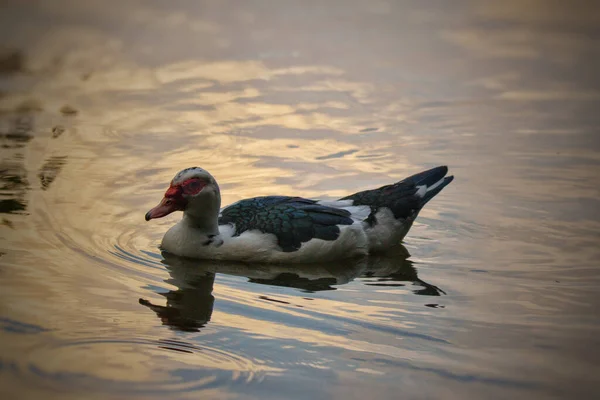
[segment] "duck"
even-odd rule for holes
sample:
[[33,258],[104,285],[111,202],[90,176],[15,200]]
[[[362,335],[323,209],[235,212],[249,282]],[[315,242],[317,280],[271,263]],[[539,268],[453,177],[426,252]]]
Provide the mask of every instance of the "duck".
[[192,167],[181,170],[174,176],[160,203],[145,214],[145,221],[164,217],[176,211],[183,211],[183,217],[165,233],[159,247],[163,251],[182,257],[197,259],[268,263],[301,263],[326,262],[383,253],[401,244],[421,210],[428,202],[453,180],[454,176],[447,176],[448,166],[438,166],[410,176],[400,181],[374,189],[366,190],[335,200],[322,200],[293,196],[276,195],[256,197],[240,200],[221,209],[221,194],[216,180],[208,171],[199,167]]

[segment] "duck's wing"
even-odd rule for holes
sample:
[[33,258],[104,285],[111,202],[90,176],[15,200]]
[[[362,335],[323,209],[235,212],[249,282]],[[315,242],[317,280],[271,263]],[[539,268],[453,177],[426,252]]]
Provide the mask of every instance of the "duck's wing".
[[453,180],[453,176],[445,177],[449,169],[445,166],[440,166],[408,177],[401,181],[391,185],[387,185],[376,189],[359,192],[339,200],[351,200],[353,206],[370,206],[371,212],[366,221],[372,225],[376,223],[375,218],[375,214],[382,208],[388,208],[393,214],[396,219],[405,219],[414,217],[424,205],[443,189],[447,185]]
[[223,209],[219,217],[219,225],[230,224],[234,229],[234,236],[238,236],[247,231],[254,230],[275,235],[281,248],[285,253],[299,250],[302,244],[313,239],[333,240],[337,239],[340,233],[340,225],[350,225],[355,222],[350,211],[343,209],[320,204],[317,201],[298,197],[278,196],[267,196],[242,200]]

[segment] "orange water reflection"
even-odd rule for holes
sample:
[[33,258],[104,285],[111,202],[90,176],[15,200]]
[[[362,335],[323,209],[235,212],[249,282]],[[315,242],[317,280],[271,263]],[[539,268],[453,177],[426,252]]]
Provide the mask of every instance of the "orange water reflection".
[[[597,309],[599,208],[597,115],[598,16],[584,7],[543,2],[451,3],[334,1],[318,6],[289,2],[270,4],[124,2],[108,7],[102,2],[10,2],[1,18],[7,53],[0,74],[0,237],[0,385],[7,394],[31,398],[95,393],[132,397],[191,397],[198,396],[262,398],[271,392],[294,398],[355,398],[363,394],[390,399],[401,390],[408,396],[445,397],[588,395],[594,390],[599,325],[593,310]],[[414,275],[368,275],[349,267],[345,275],[317,268],[295,279],[270,276],[271,270],[213,272],[208,293],[173,277],[155,248],[176,215],[145,225],[142,213],[155,203],[176,171],[196,164],[210,170],[221,186],[224,205],[252,195],[287,194],[332,198],[395,181],[430,165],[449,163],[457,181],[424,210],[407,239]],[[191,321],[194,329],[177,329]]]

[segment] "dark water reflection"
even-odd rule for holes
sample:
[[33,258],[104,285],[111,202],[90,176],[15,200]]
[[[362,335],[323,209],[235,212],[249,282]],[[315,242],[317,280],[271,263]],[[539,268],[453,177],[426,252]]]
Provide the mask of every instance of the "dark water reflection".
[[[307,293],[329,290],[336,290],[337,286],[346,284],[358,277],[371,278],[366,285],[385,287],[404,287],[406,282],[421,287],[412,292],[419,295],[439,296],[445,293],[440,289],[419,279],[412,262],[408,260],[409,252],[401,246],[388,254],[341,261],[337,263],[298,265],[249,264],[234,262],[215,262],[183,258],[163,252],[164,259],[160,261],[165,265],[171,277],[164,281],[178,288],[161,294],[167,301],[166,306],[157,305],[145,299],[138,300],[141,304],[153,310],[164,324],[183,331],[198,331],[210,321],[215,301],[212,295],[216,274],[246,277],[251,283],[300,289]],[[262,300],[291,305],[286,301],[273,299],[266,296],[258,296]]]
[[[600,242],[599,115],[600,20],[592,2],[332,1],[321,3],[289,2],[121,1],[108,7],[104,1],[4,1],[0,15],[0,397],[5,398],[316,398],[548,398],[595,397],[600,364],[599,275]],[[142,219],[177,170],[193,165],[205,166],[219,181],[225,205],[249,196],[280,194],[333,198],[388,183],[438,163],[448,164],[457,179],[420,214],[399,255],[301,267],[232,264],[183,260],[157,253],[158,242],[177,217],[167,217],[149,226]]]

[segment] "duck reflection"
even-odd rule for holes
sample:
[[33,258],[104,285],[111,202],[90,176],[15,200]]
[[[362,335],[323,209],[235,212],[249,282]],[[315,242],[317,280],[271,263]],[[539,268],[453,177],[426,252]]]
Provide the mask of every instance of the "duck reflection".
[[195,332],[204,327],[211,317],[214,303],[214,297],[212,294],[215,277],[215,273],[201,270],[197,273],[191,268],[185,267],[181,269],[181,264],[175,267],[167,266],[172,277],[165,282],[178,286],[178,290],[172,290],[166,293],[160,293],[167,299],[167,306],[162,306],[153,304],[149,301],[144,299],[139,299],[139,303],[153,310],[161,320],[163,324],[182,331]]
[[404,286],[409,283],[419,288],[412,291],[419,295],[438,296],[446,293],[437,287],[419,279],[412,261],[408,260],[409,254],[405,247],[399,246],[393,251],[380,255],[323,264],[292,265],[264,264],[254,264],[226,261],[212,261],[184,258],[163,252],[161,262],[165,265],[171,277],[164,281],[178,288],[162,294],[167,300],[166,306],[156,305],[145,299],[139,299],[139,303],[153,310],[165,325],[177,330],[192,332],[198,331],[210,321],[215,300],[212,294],[216,273],[246,277],[253,283],[296,288],[309,293],[327,290],[335,290],[337,286],[349,283],[357,278],[364,278],[364,284],[371,286]]

